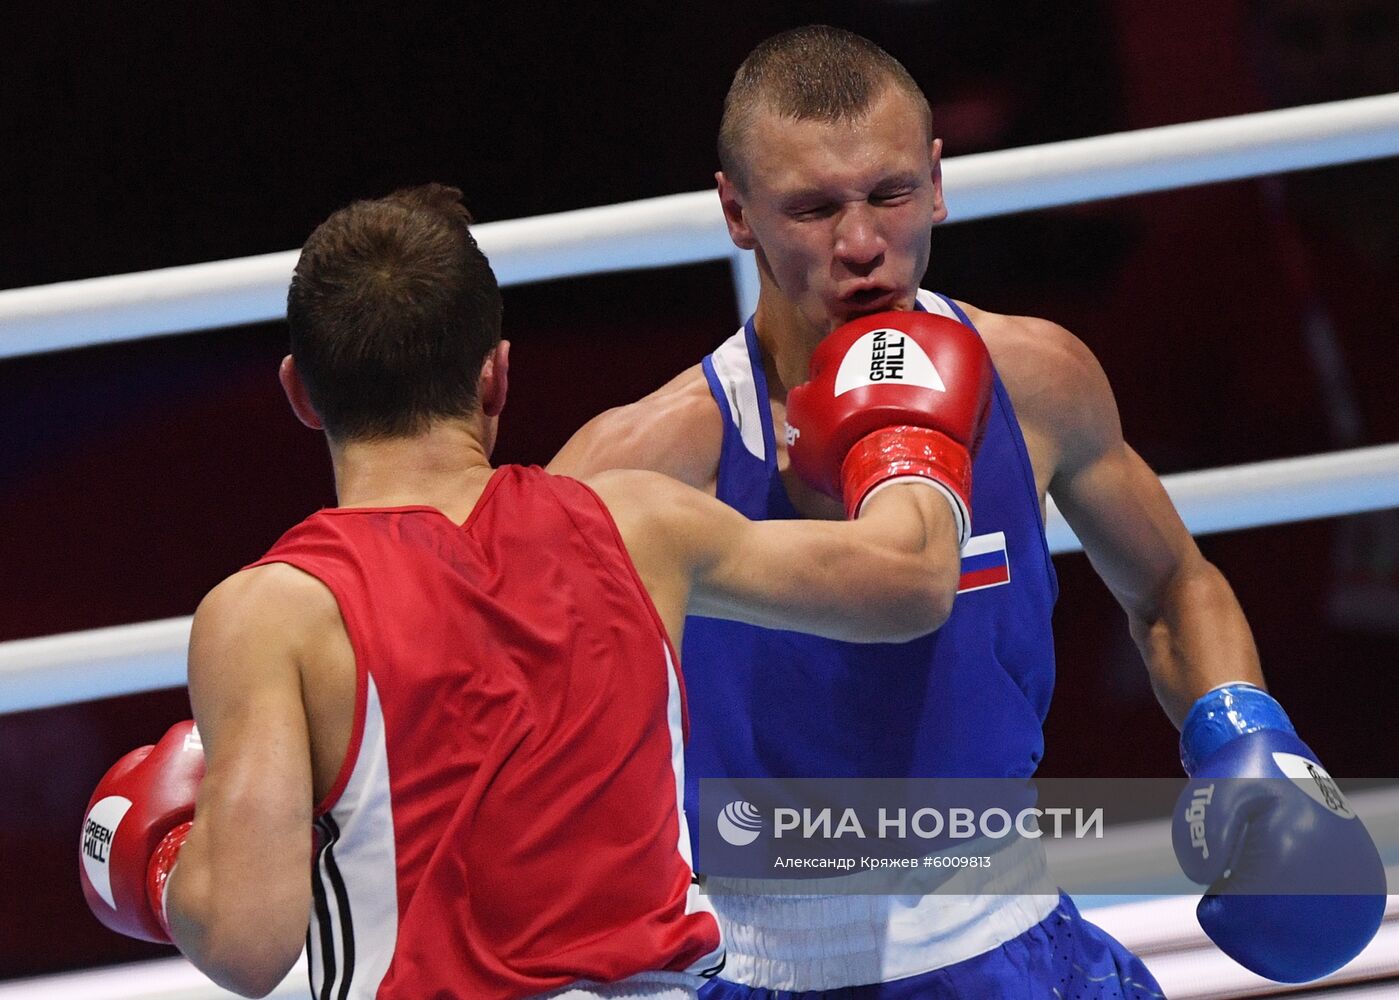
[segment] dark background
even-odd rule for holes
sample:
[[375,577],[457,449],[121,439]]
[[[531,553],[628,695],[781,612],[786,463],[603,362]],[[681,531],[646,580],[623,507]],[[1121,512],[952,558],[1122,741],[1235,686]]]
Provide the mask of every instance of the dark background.
[[[581,4],[418,5],[359,14],[322,6],[149,5],[99,13],[53,6],[11,13],[1,40],[0,287],[14,287],[295,248],[327,213],[350,200],[433,179],[457,184],[482,222],[709,187],[721,99],[737,62],[762,37],[801,23],[826,20],[867,34],[903,61],[929,94],[948,156],[1399,89],[1399,24],[1387,0],[1247,0],[766,3],[719,1],[688,10],[675,3],[631,3],[623,13]],[[926,285],[997,311],[1039,314],[1066,324],[1094,349],[1115,385],[1128,439],[1162,473],[1395,440],[1399,255],[1395,160],[940,228]],[[322,442],[288,414],[274,378],[286,334],[272,323],[0,362],[0,640],[188,614],[211,585],[262,553],[284,529],[334,497]],[[1270,685],[1330,768],[1344,778],[1399,775],[1399,745],[1392,736],[1399,609],[1394,517],[1374,516],[1204,537],[1200,545],[1232,581],[1257,633]],[[588,416],[650,390],[726,338],[738,321],[726,264],[507,288],[505,326],[516,347],[500,460],[543,463]],[[0,978],[162,953],[104,932],[80,903],[74,849],[86,796],[109,763],[189,713],[183,690],[0,717],[0,900]],[[1120,612],[1081,556],[1059,557],[1058,692],[1048,723],[1043,775],[1175,775],[1175,733],[1156,705]],[[1340,361],[1341,391],[1327,396],[1306,333],[1308,316]]]

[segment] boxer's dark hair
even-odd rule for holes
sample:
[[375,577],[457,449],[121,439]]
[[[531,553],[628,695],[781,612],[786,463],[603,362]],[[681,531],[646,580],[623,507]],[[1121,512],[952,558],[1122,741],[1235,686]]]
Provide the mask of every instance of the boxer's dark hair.
[[456,188],[430,184],[401,190],[380,199],[357,201],[333,214],[315,229],[302,249],[288,293],[287,307],[292,354],[315,409],[330,436],[338,440],[385,438],[419,433],[435,419],[467,417],[474,409],[478,375],[486,356],[501,339],[502,300],[496,278],[470,231],[471,218]]
[[767,108],[784,117],[832,123],[857,120],[890,84],[910,94],[919,106],[929,142],[933,139],[931,111],[925,95],[900,62],[871,41],[853,33],[825,25],[811,25],[780,33],[759,44],[740,65],[725,99],[718,139],[718,155],[722,171],[742,188],[744,181],[741,147],[759,109]]

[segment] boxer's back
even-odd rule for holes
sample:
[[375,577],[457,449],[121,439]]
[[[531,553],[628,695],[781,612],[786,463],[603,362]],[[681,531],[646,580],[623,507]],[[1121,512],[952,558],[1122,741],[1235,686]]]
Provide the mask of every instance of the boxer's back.
[[288,562],[319,578],[334,594],[354,650],[358,677],[354,736],[337,785],[321,805],[311,952],[316,985],[351,982],[350,996],[422,996],[445,983],[469,995],[529,996],[580,978],[607,982],[647,970],[706,971],[718,947],[717,926],[692,888],[687,835],[674,792],[683,718],[682,688],[668,640],[603,506],[586,486],[532,469],[505,467],[495,473],[468,520],[459,527],[432,507],[324,510],[288,533],[262,560]]

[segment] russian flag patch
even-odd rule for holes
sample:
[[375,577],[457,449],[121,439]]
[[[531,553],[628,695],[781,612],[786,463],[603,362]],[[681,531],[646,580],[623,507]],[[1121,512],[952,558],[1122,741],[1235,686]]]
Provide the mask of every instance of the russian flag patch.
[[961,551],[961,574],[957,594],[1007,584],[1010,579],[1008,556],[1004,531],[971,537]]

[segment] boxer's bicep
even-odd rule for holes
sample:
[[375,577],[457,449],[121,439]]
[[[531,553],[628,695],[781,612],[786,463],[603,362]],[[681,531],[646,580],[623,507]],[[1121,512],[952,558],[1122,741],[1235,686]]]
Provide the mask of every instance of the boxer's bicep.
[[170,884],[169,909],[175,940],[205,973],[224,985],[271,988],[283,978],[301,950],[310,907],[311,759],[296,645],[304,634],[306,589],[289,566],[275,565],[239,573],[211,593],[199,607],[192,630],[189,660],[190,698],[205,746],[208,769],[197,799],[195,821]]

